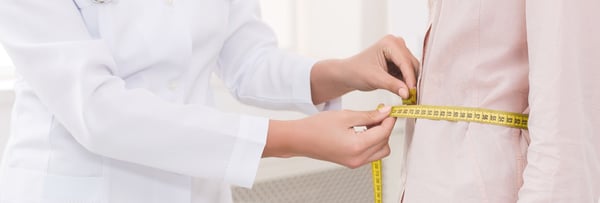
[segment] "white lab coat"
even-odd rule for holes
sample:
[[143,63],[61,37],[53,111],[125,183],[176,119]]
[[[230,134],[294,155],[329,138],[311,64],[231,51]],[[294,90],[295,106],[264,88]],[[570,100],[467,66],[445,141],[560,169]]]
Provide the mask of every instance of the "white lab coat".
[[0,203],[72,203],[154,203],[231,202],[230,184],[248,187],[252,185],[266,139],[269,119],[220,111],[213,107],[209,82],[212,73],[216,73],[239,100],[255,105],[279,109],[294,109],[312,113],[320,109],[312,105],[309,76],[314,61],[277,50],[275,37],[269,28],[258,19],[258,0],[121,0],[100,4],[87,0],[0,0],[0,39],[15,64],[19,78],[15,85],[16,96],[12,122],[12,135],[7,146],[0,175]]

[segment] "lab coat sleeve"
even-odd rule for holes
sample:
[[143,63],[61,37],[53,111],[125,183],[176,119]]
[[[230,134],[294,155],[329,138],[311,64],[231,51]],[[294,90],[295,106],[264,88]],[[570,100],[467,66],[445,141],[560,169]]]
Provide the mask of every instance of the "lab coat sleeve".
[[600,197],[600,93],[598,89],[600,85],[600,29],[598,25],[600,1],[594,0],[527,0],[526,5],[526,19],[530,66],[530,90],[529,94],[530,114],[529,127],[530,143],[527,153],[527,164],[524,171],[524,183],[519,192],[519,202],[527,203],[548,202],[598,202]]
[[315,113],[320,110],[339,109],[341,105],[340,98],[316,106],[312,104],[310,78],[310,72],[316,60],[298,56],[284,51],[278,48],[276,38],[271,29],[260,19],[259,4],[257,0],[232,0],[228,30],[229,35],[220,54],[218,75],[235,96],[242,102],[271,109],[294,109],[309,114]]
[[248,187],[252,185],[266,139],[268,120],[264,118],[225,113],[202,105],[180,105],[166,102],[147,90],[141,89],[126,89],[123,80],[113,74],[118,69],[109,49],[101,39],[91,39],[79,13],[72,0],[0,0],[0,38],[16,67],[17,72],[52,114],[72,135],[81,145],[92,152],[108,157],[191,176],[223,181],[233,184]]

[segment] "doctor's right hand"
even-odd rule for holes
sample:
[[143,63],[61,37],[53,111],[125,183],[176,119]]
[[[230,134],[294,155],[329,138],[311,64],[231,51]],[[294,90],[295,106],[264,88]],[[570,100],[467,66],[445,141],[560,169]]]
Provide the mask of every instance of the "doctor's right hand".
[[[269,131],[267,139],[267,143],[263,152],[263,157],[283,157],[302,156],[336,163],[351,168],[356,168],[372,161],[380,159],[389,155],[390,149],[388,141],[395,122],[395,118],[389,117],[391,107],[384,107],[379,110],[367,111],[351,111],[347,110],[337,111],[327,111],[299,120],[283,121],[271,120],[269,126]],[[367,126],[366,130],[358,132],[354,130],[354,126]]]
[[420,63],[412,54],[401,37],[397,37],[389,34],[368,48],[361,52],[348,58],[323,60],[315,63],[311,71],[311,95],[314,104],[320,104],[331,100],[349,92],[355,90],[366,91],[370,91],[378,89],[385,89],[405,99],[409,98],[409,89],[415,89]]

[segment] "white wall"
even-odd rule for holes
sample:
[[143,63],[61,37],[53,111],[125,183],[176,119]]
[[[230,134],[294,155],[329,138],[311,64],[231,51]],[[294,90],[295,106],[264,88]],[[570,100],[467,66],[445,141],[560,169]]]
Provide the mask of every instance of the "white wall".
[[428,16],[427,0],[388,0],[387,11],[388,21],[387,25],[389,32],[404,38],[408,47],[417,58],[421,60],[422,52],[422,48],[424,36],[427,28]]
[[12,105],[13,97],[14,97],[12,92],[10,91],[3,91],[0,86],[0,161],[3,153],[3,148],[8,137],[9,131],[9,127],[10,113]]

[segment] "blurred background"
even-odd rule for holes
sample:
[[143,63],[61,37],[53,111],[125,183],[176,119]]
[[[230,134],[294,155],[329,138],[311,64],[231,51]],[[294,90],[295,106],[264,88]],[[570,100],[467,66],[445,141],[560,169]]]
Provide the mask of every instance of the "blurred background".
[[[270,25],[278,36],[281,48],[319,59],[348,57],[357,53],[374,43],[388,33],[403,37],[410,49],[417,58],[421,59],[422,45],[427,19],[427,0],[264,0],[260,0],[262,5],[262,14],[264,21]],[[372,202],[371,170],[369,165],[352,170],[334,164],[303,158],[279,159],[268,158],[262,160],[253,189],[233,188],[235,202]],[[402,188],[402,162],[404,154],[403,120],[398,120],[391,141],[392,155],[384,160],[383,166],[384,186],[384,202],[397,202]],[[14,78],[14,68],[0,44],[0,160],[4,145],[10,135],[10,114],[14,96],[12,89]],[[247,106],[235,101],[217,78],[213,78],[212,85],[214,86],[218,107],[224,110],[271,117],[277,119],[294,119],[306,116],[300,113],[288,111],[273,111]],[[342,98],[343,108],[355,110],[371,110],[381,103],[392,105],[399,104],[400,100],[396,95],[383,91],[351,92]]]

